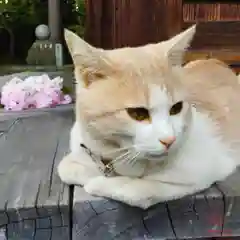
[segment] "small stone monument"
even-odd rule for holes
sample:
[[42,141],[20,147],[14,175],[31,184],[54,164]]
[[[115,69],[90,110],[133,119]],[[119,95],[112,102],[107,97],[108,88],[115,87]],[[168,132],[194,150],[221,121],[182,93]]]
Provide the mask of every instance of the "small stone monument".
[[37,26],[35,30],[36,39],[32,46],[31,47],[28,52],[28,55],[26,60],[29,65],[56,65],[55,48],[55,47],[49,40],[50,33],[49,28],[47,25],[42,24],[38,26]]
[[43,24],[39,25],[38,25],[35,30],[35,34],[38,39],[41,40],[48,40],[48,39],[50,35],[49,27],[47,25]]

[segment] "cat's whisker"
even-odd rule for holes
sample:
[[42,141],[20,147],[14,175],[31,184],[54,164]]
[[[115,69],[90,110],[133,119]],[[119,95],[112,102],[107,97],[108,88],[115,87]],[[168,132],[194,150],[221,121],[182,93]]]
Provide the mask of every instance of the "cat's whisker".
[[127,156],[129,155],[133,152],[128,151],[115,158],[111,161],[111,164],[113,164],[117,162],[119,162],[125,159],[125,157],[129,157]]
[[131,162],[132,157],[133,159],[136,154],[137,153],[133,152],[131,153],[125,158],[120,161],[119,160],[119,164],[124,165],[125,163],[125,165],[129,163],[130,160]]
[[113,164],[114,166],[114,163],[122,165],[128,165],[132,160],[138,156],[138,153],[134,152],[128,152],[128,154],[122,155],[121,154],[121,158],[119,157],[118,159],[114,159],[113,163],[112,161],[111,164],[114,168]]
[[135,153],[133,152],[128,151],[127,153],[121,155],[116,158],[111,162],[107,165],[108,171],[108,173],[112,173],[114,170],[114,163],[117,163],[122,165],[123,164],[126,162],[130,161],[128,160],[133,158],[135,157],[131,155]]
[[127,150],[133,149],[135,147],[133,146],[127,146],[129,147],[116,148],[118,149],[108,151],[103,154],[108,155],[109,155],[113,154]]
[[129,165],[134,166],[136,162],[137,161],[135,161],[140,154],[140,152],[136,152],[138,153],[134,153],[136,154],[130,158],[127,162],[126,164]]

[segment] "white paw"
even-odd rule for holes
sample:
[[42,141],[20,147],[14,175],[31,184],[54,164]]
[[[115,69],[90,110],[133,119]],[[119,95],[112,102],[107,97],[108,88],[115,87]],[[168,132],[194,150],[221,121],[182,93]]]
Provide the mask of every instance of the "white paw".
[[118,200],[122,199],[122,201],[132,206],[137,207],[144,209],[146,209],[155,204],[156,202],[153,196],[150,197],[143,194],[135,189],[128,186],[116,190],[116,195],[118,196]]
[[107,194],[106,187],[105,180],[106,182],[106,177],[102,176],[97,176],[92,179],[86,184],[84,186],[85,191],[90,194],[93,195],[101,196],[105,196]]
[[105,197],[118,201],[122,202],[135,207],[139,207],[143,209],[146,209],[156,203],[156,202],[153,198],[145,196],[140,192],[133,188],[131,188],[131,183],[128,178],[120,177],[107,178],[103,176],[98,176],[100,177],[96,177],[88,182],[84,187],[85,191],[92,195],[95,195],[101,197]]
[[58,169],[58,174],[62,181],[68,184],[83,185],[87,183],[92,179],[101,174],[97,168],[92,164],[84,161],[80,162],[74,154],[70,153],[70,154],[66,155],[60,163],[59,162]]

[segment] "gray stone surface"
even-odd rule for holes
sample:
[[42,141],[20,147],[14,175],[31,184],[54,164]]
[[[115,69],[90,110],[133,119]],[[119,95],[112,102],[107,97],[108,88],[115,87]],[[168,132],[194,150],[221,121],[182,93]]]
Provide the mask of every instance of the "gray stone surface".
[[69,233],[69,187],[62,183],[56,172],[56,167],[62,158],[68,151],[69,132],[73,121],[73,111],[68,109],[64,111],[48,113],[33,117],[21,118],[4,121],[0,118],[0,127],[2,132],[0,136],[0,150],[1,154],[0,161],[0,226],[6,233],[9,239],[64,239],[68,239]]

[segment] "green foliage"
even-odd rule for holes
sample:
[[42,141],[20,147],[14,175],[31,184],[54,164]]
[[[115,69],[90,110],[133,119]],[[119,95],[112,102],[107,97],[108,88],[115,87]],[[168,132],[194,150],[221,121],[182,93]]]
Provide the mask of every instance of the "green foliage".
[[77,11],[79,16],[80,17],[83,24],[85,24],[86,16],[85,0],[76,0]]
[[76,24],[77,22],[77,15],[76,6],[75,8],[76,3],[75,0],[61,0],[62,7],[61,5],[62,12],[61,17],[62,15],[62,21],[64,26],[68,26],[72,24]]
[[[0,3],[0,33],[3,28],[8,32],[11,39],[10,47],[11,57],[14,55],[18,55],[22,58],[25,59],[28,50],[31,46],[35,38],[34,31],[36,26],[40,24],[48,24],[48,0],[7,0],[2,0]],[[60,0],[62,12],[61,13],[61,19],[64,27],[72,29],[80,35],[83,36],[84,32],[85,20],[85,0]],[[16,45],[16,42],[21,43]],[[3,58],[6,59],[7,55]]]
[[[18,26],[29,25],[37,25],[42,23],[47,24],[48,6],[48,0],[8,0],[8,3],[0,3],[0,28],[14,28]],[[62,20],[64,27],[76,25],[84,26],[85,22],[85,7],[84,0],[60,0],[61,4],[62,14],[61,13]]]
[[69,87],[65,86],[62,87],[62,92],[65,94],[70,94],[71,96],[72,92],[71,89]]
[[77,17],[78,23],[77,25],[73,25],[69,26],[69,30],[70,29],[77,33],[79,36],[84,37],[85,28],[86,18],[86,11],[85,0],[76,0]]
[[14,27],[15,24],[22,24],[20,25],[26,24],[30,22],[33,23],[38,21],[37,17],[34,10],[35,4],[32,4],[32,1],[28,0],[9,0],[7,4],[2,3],[1,5],[0,3],[0,27]]
[[74,0],[74,11],[76,18],[77,22],[72,23],[67,26],[67,28],[75,32],[80,36],[83,37],[84,35],[85,25],[86,17],[85,0]]

